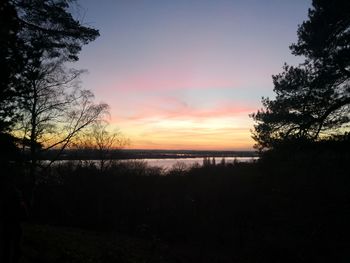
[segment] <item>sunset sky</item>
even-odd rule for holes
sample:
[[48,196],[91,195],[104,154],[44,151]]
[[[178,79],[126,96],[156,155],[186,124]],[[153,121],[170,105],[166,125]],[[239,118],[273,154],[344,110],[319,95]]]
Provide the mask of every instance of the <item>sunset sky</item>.
[[311,0],[140,0],[80,0],[79,16],[84,23],[100,30],[101,36],[95,41],[84,47],[78,62],[73,67],[86,69],[90,72],[82,77],[82,87],[93,90],[97,101],[107,102],[111,108],[111,126],[118,129],[131,140],[130,148],[139,149],[180,149],[251,150],[254,143],[250,131],[253,127],[253,122],[248,115],[261,107],[261,96],[273,96],[271,75],[281,72],[283,63],[296,64],[302,60],[291,55],[288,46],[297,40],[297,27],[307,16],[307,11],[311,4]]

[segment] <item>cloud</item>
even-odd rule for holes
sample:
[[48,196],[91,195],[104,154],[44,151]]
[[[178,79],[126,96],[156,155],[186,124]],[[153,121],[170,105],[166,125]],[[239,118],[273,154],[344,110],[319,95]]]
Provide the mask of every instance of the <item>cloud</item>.
[[170,120],[168,119],[187,120],[200,121],[204,119],[241,116],[242,115],[247,115],[255,111],[255,107],[251,107],[242,105],[220,105],[209,108],[195,108],[191,106],[184,102],[173,100],[169,100],[168,102],[164,101],[163,104],[150,104],[144,105],[137,110],[137,112],[125,118],[125,120],[132,121],[150,121],[154,120],[163,119]]
[[121,120],[123,126],[122,130],[129,135],[132,142],[132,148],[175,149],[251,149],[253,144],[250,134],[251,123],[247,121],[247,115],[253,111],[253,108],[241,106],[219,105],[209,108],[195,108],[184,102],[175,98],[168,97],[165,104],[159,104],[145,103],[136,113]]
[[209,103],[204,100],[198,101],[193,101],[193,94],[186,98],[186,94],[174,94],[167,92],[162,93],[154,93],[147,96],[136,96],[129,105],[125,100],[124,105],[118,105],[125,111],[115,111],[114,117],[111,122],[118,126],[131,140],[133,148],[166,149],[252,149],[253,142],[249,131],[252,126],[252,120],[247,116],[256,110],[255,105],[241,101],[237,101],[224,94],[220,97],[210,100],[210,96],[207,95]]

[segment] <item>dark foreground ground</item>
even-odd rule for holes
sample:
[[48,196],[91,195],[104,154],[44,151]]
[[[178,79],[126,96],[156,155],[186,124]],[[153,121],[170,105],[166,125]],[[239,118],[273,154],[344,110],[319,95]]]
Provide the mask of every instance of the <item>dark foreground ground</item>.
[[[68,164],[56,167],[41,177],[27,223],[24,224],[22,245],[23,255],[21,262],[190,262],[259,262],[263,263],[328,262],[350,262],[350,160],[348,147],[340,151],[302,151],[292,154],[288,151],[267,156],[258,163],[215,164],[184,170],[181,166],[176,167],[165,176],[159,170],[136,165],[118,165],[102,170],[94,166],[73,167]],[[28,191],[23,186],[24,197]]]
[[83,230],[76,228],[58,227],[43,225],[24,224],[23,227],[24,234],[22,244],[23,253],[21,262],[64,262],[131,262],[174,262],[169,259],[168,247],[162,244],[146,240],[113,234]]
[[233,262],[235,257],[233,251],[215,250],[204,250],[199,247],[189,247],[181,244],[171,245],[158,239],[151,240],[104,232],[89,231],[76,228],[59,227],[43,225],[23,224],[22,257],[20,262],[24,263],[31,262],[51,262],[56,263],[74,262],[78,263],[93,262],[118,262],[122,263],[153,262],[165,263],[172,262]]

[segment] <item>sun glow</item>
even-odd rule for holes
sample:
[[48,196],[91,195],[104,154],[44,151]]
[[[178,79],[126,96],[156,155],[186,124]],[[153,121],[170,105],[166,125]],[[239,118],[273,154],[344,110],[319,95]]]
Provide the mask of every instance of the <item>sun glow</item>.
[[130,148],[139,149],[196,149],[201,150],[205,149],[212,150],[230,150],[234,149],[247,150],[251,150],[253,143],[250,135],[249,128],[245,128],[245,118],[241,117],[227,117],[223,118],[204,118],[200,120],[187,118],[181,119],[174,119],[152,118],[144,119],[139,122],[135,121],[129,122],[129,126],[124,128],[132,143]]

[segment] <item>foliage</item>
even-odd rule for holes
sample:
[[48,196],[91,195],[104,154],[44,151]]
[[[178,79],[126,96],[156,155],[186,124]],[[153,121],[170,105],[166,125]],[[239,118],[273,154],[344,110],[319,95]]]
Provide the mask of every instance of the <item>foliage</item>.
[[39,62],[33,60],[38,59],[42,61],[45,59],[58,59],[66,61],[77,61],[79,53],[83,45],[87,44],[95,39],[99,35],[98,31],[81,24],[81,22],[74,18],[69,11],[69,7],[75,1],[69,0],[38,0],[34,1],[18,0],[19,1],[11,1],[16,8],[18,17],[22,27],[22,31],[20,33],[20,37],[25,40],[27,51],[32,63]]
[[0,10],[5,16],[0,18],[8,24],[0,26],[5,39],[1,43],[1,56],[2,62],[9,64],[5,77],[1,79],[0,110],[0,131],[10,132],[22,140],[22,147],[25,152],[29,147],[30,157],[30,176],[35,186],[38,155],[44,151],[53,148],[59,148],[58,155],[62,152],[76,135],[91,124],[101,119],[108,107],[105,103],[95,104],[92,92],[79,87],[80,70],[68,69],[64,66],[68,62],[74,62],[78,60],[78,55],[84,45],[96,39],[99,35],[98,31],[85,25],[71,14],[73,0],[38,0],[34,1],[22,0],[6,0]]
[[85,26],[75,19],[68,10],[69,6],[74,1],[56,0],[52,1],[46,0],[31,1],[23,0],[6,0],[1,2],[0,8],[1,16],[1,38],[0,47],[1,71],[0,114],[0,131],[8,131],[18,115],[22,115],[22,107],[21,102],[26,102],[22,95],[27,93],[28,86],[32,84],[32,80],[39,80],[42,76],[42,68],[46,68],[46,65],[55,61],[55,63],[69,61],[74,61],[78,60],[78,54],[82,46],[95,39],[99,34],[97,30]]
[[274,90],[277,96],[273,99],[263,98],[262,102],[264,108],[251,115],[256,123],[254,127],[253,136],[259,149],[273,148],[282,142],[293,139],[302,140],[315,140],[336,134],[342,134],[349,129],[350,119],[350,86],[349,82],[350,76],[350,20],[348,16],[350,9],[350,5],[348,1],[339,0],[330,2],[321,0],[313,0],[313,8],[309,10],[309,20],[305,21],[298,29],[298,42],[291,46],[292,54],[305,57],[305,62],[297,67],[285,65],[282,73],[273,76]]
[[16,10],[11,1],[9,0],[0,1],[0,132],[7,132],[15,119],[15,105],[11,101],[16,95],[16,91],[14,88],[18,83],[18,73],[20,73],[23,68],[25,60],[22,50],[24,42],[18,38],[18,33],[21,28],[20,24],[17,18]]

